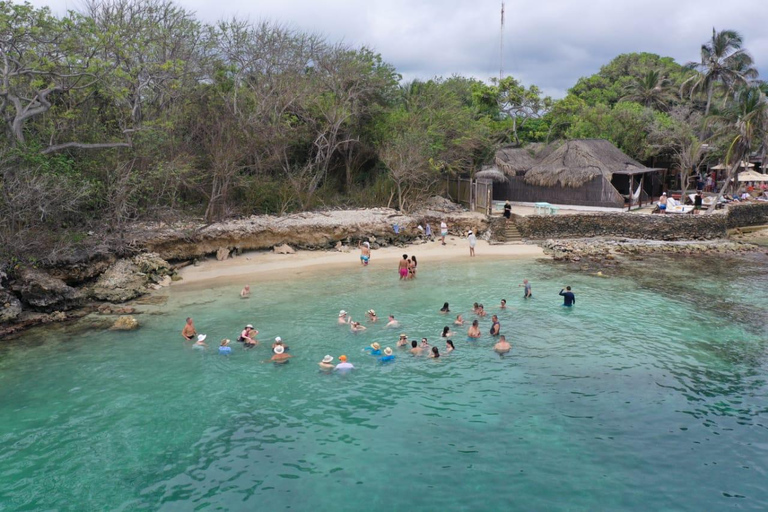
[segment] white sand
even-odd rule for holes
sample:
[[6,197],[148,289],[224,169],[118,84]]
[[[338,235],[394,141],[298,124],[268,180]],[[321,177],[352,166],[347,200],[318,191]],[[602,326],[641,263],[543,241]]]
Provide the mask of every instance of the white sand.
[[[182,281],[174,282],[172,286],[213,285],[221,285],[238,283],[249,284],[249,278],[258,277],[259,281],[287,279],[298,276],[303,276],[329,268],[347,268],[353,271],[361,267],[358,248],[350,248],[350,252],[326,251],[298,251],[294,254],[284,255],[267,252],[247,252],[237,257],[222,261],[212,258],[202,261],[199,265],[185,267],[179,271]],[[405,248],[392,246],[372,251],[370,266],[375,267],[385,266],[392,269],[393,274],[397,272],[397,263],[403,254],[416,254],[421,268],[433,260],[470,260],[468,243],[465,239],[449,236],[446,241],[448,245],[442,246],[439,241],[413,244]],[[476,249],[476,259],[524,259],[546,257],[538,245],[516,244],[492,245],[479,239]]]

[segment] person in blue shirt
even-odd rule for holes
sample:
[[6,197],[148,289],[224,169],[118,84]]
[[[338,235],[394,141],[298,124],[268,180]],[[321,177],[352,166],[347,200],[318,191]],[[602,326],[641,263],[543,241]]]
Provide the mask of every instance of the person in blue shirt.
[[376,342],[374,342],[374,343],[364,349],[370,353],[370,355],[376,356],[380,356],[382,353],[380,348],[380,344]]
[[571,291],[571,287],[567,286],[564,291],[562,288],[559,295],[564,297],[564,301],[563,306],[568,307],[572,307],[575,303],[575,294]]
[[221,342],[218,350],[220,355],[229,355],[232,353],[232,349],[229,345],[231,340],[227,339],[223,339]]
[[386,347],[384,350],[384,355],[378,358],[378,361],[383,364],[386,363],[394,362],[396,356],[392,354],[394,353],[390,347]]

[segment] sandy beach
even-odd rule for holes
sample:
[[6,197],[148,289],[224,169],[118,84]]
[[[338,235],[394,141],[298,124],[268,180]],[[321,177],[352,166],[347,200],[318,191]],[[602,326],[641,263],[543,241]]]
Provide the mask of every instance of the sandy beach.
[[[259,251],[246,252],[239,256],[222,261],[210,258],[201,261],[198,265],[185,267],[178,272],[183,280],[172,283],[174,287],[206,286],[215,282],[216,286],[239,283],[246,284],[250,278],[256,278],[260,281],[271,280],[280,280],[309,274],[329,268],[338,269],[348,268],[353,270],[360,267],[359,250],[355,247],[351,247],[348,252],[330,251],[298,251],[294,254],[277,254],[273,252]],[[445,247],[437,240],[433,242],[412,244],[404,248],[392,246],[372,251],[370,266],[378,268],[383,266],[390,267],[395,274],[397,267],[397,261],[405,254],[416,254],[420,265],[426,265],[430,262],[448,260],[470,259],[467,240],[449,236]],[[525,259],[546,257],[542,249],[537,245],[515,244],[491,245],[483,240],[478,240],[475,259]]]

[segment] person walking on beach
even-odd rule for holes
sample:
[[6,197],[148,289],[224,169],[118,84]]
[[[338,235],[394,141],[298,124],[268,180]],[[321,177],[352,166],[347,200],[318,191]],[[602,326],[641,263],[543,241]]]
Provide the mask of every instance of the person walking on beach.
[[408,275],[408,268],[409,264],[408,259],[408,254],[403,254],[402,260],[399,261],[398,268],[399,275],[401,280],[407,279]]
[[532,297],[531,286],[528,280],[529,279],[524,279],[522,284],[517,286],[519,287],[523,286],[525,290],[524,291],[524,298],[527,299]]
[[478,320],[474,320],[468,331],[468,337],[476,339],[480,337],[481,335],[479,328],[479,324]]
[[490,335],[495,336],[499,335],[500,331],[500,324],[497,315],[493,315],[492,318],[492,326],[490,330]]
[[694,198],[694,214],[698,214],[699,212],[702,208],[703,201],[702,192],[698,190]]
[[242,290],[241,289],[240,296],[242,298],[249,298],[251,293],[250,286],[251,285],[246,284]]
[[663,192],[659,200],[658,205],[661,214],[666,214],[667,204],[668,199],[667,196],[666,192]]
[[504,335],[501,335],[499,339],[493,348],[497,353],[502,354],[508,353],[511,349],[511,345],[507,341]]
[[447,245],[446,244],[445,239],[448,234],[448,227],[445,221],[441,221],[440,227],[441,231],[441,241],[443,246]]
[[361,252],[360,259],[361,265],[366,266],[368,265],[371,253],[370,250],[370,243],[366,241],[359,245]]
[[430,241],[433,241],[434,239],[431,227],[429,223],[430,222],[426,222],[425,231],[425,238]]
[[197,335],[196,331],[192,317],[188,317],[181,333],[181,334],[187,341],[191,341]]
[[564,297],[564,301],[563,306],[566,307],[572,307],[575,303],[576,299],[574,294],[571,290],[571,286],[566,286],[566,288],[560,291],[559,295]]
[[467,238],[469,243],[470,253],[470,257],[474,257],[475,255],[475,248],[477,241],[476,237],[471,229],[468,233],[468,237]]

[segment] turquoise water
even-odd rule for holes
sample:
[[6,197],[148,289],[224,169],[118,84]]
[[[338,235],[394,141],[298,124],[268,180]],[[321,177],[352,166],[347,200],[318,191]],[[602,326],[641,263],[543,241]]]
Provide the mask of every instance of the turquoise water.
[[[545,262],[421,263],[417,281],[398,282],[393,269],[358,268],[290,281],[251,282],[254,297],[238,299],[239,286],[191,289],[172,287],[167,304],[139,317],[143,326],[137,333],[37,331],[0,349],[0,510],[372,510],[765,510],[768,506],[768,404],[766,379],[768,276],[764,260],[714,261],[704,273],[685,263],[639,262],[634,276],[602,278]],[[394,347],[400,331],[435,342],[448,319],[437,312],[444,301],[467,318],[475,300],[494,313],[501,298],[507,298],[511,310],[499,313],[503,330],[514,346],[507,358],[495,355],[489,335],[472,344],[455,335],[457,351],[438,360],[410,357],[398,350],[396,363],[382,366],[361,350],[374,341]],[[368,308],[398,317],[403,327],[388,331],[380,323],[357,335],[335,324],[341,307],[360,320]],[[236,342],[232,357],[218,356],[213,348],[221,337],[234,338],[247,321],[256,324],[263,345],[247,352]],[[358,369],[348,376],[321,374],[316,363],[326,354],[347,354]],[[187,315],[194,316],[198,331],[209,334],[210,350],[201,354],[182,341],[179,332]],[[269,340],[280,335],[296,357],[280,368],[267,362]],[[571,311],[561,307],[557,292],[565,283],[574,287],[578,304]],[[525,302],[517,285],[526,276],[533,284],[534,299]],[[487,334],[491,320],[483,319],[480,328]]]

